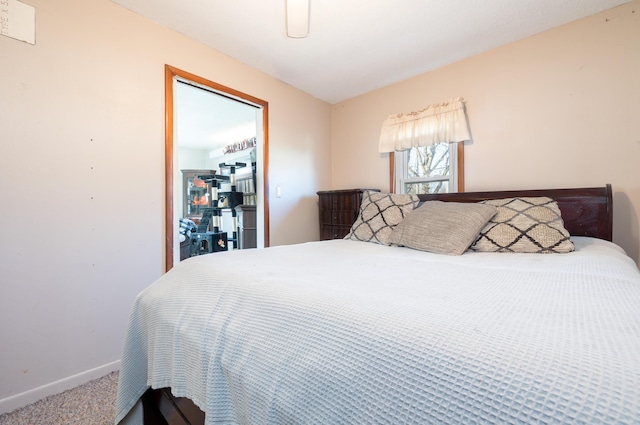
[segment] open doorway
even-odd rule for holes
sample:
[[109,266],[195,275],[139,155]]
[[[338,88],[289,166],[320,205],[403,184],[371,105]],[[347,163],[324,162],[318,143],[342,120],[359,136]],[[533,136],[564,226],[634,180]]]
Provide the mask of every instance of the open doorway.
[[[225,174],[225,170],[220,169],[219,164],[247,164],[233,171],[239,176],[238,186],[248,194],[241,203],[253,206],[255,221],[255,247],[269,246],[268,201],[266,195],[268,191],[267,167],[268,161],[268,103],[264,101],[167,65],[165,69],[166,147],[165,169],[166,191],[166,271],[180,260],[180,219],[196,211],[190,201],[186,204],[187,194],[185,190],[188,172],[193,172],[191,177],[211,173]],[[233,239],[237,235],[229,233],[230,248],[242,246],[240,231],[237,239]],[[220,224],[227,222],[232,218],[220,215]],[[211,199],[202,197],[211,207]],[[230,167],[224,167],[227,175]]]

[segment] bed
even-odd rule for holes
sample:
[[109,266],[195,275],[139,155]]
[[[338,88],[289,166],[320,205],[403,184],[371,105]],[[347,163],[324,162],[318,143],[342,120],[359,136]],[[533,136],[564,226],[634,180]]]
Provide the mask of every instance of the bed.
[[181,263],[137,296],[130,318],[120,372],[116,424],[258,424],[489,423],[640,424],[640,275],[636,265],[612,240],[612,195],[610,186],[595,188],[420,195],[420,200],[468,203],[519,197],[549,197],[556,202],[575,250],[566,254],[517,254],[467,251],[462,255],[442,255],[406,247],[347,240],[334,240],[194,257]]

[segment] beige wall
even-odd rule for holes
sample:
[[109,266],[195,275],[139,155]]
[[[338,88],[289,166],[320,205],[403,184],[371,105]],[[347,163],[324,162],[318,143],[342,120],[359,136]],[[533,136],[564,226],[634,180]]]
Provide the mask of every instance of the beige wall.
[[[106,0],[28,0],[36,9],[37,36],[35,46],[0,36],[0,338],[0,413],[118,367],[127,317],[135,295],[163,273],[164,183],[164,67],[166,63],[269,102],[271,245],[301,242],[318,239],[316,191],[329,186],[331,106],[185,37],[142,18]],[[276,185],[282,186],[282,199],[272,196]]]
[[614,239],[637,263],[640,259],[639,225],[640,211],[640,1],[625,5],[413,78],[343,102],[333,106],[333,161],[332,188],[371,187],[389,189],[388,155],[377,154],[377,142],[381,123],[389,114],[414,110],[455,97],[463,97],[466,101],[473,141],[465,144],[465,177],[466,191],[600,186],[611,182],[614,192]]

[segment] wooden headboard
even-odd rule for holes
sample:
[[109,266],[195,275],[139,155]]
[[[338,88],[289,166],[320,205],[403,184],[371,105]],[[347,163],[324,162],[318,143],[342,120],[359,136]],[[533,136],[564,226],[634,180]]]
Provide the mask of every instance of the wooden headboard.
[[557,201],[560,209],[565,226],[572,236],[589,236],[611,241],[613,217],[612,208],[612,193],[611,184],[602,187],[592,188],[525,190],[474,192],[469,192],[438,194],[424,194],[418,195],[421,201],[434,200],[457,202],[477,202],[485,200],[518,197],[528,197],[547,196]]

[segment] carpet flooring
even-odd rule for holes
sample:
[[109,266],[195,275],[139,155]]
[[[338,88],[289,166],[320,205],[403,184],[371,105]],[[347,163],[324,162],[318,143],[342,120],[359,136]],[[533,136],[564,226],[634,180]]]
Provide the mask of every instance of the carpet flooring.
[[114,372],[110,374],[59,394],[50,396],[24,407],[5,414],[0,415],[0,425],[113,425],[115,416],[115,404],[117,388],[118,373]]

